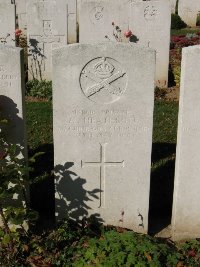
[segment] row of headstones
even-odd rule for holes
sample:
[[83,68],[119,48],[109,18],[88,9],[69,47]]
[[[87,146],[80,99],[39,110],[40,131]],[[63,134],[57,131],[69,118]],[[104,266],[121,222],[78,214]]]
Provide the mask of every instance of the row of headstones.
[[[137,45],[141,46],[150,47],[156,50],[156,84],[160,87],[167,87],[168,83],[169,52],[170,40],[171,9],[169,0],[136,1],[120,0],[104,0],[100,1],[92,0],[83,0],[79,2],[79,43],[97,43],[103,41],[108,41],[129,42],[123,34],[129,30],[133,31],[134,36],[131,36],[130,41]],[[26,0],[27,27],[28,47],[28,67],[29,79],[52,80],[52,48],[58,47],[66,44],[76,42],[76,0],[62,0],[52,1]],[[10,32],[14,33],[15,21],[13,4],[0,4],[1,19],[5,18],[5,23],[0,23],[0,33],[3,32],[5,37]],[[25,13],[19,12],[20,2],[16,1],[18,8],[18,17],[19,23]],[[9,37],[11,41],[16,38],[11,34]],[[7,10],[9,9],[12,14]]]
[[[55,49],[53,53],[53,88],[54,150],[56,205],[56,215],[58,220],[62,218],[68,214],[71,219],[80,220],[84,217],[94,216],[105,224],[120,226],[131,229],[137,232],[146,233],[148,229],[148,219],[150,180],[152,136],[153,119],[155,51],[148,48],[141,48],[127,44],[109,42],[101,44],[76,44]],[[200,60],[200,45],[183,49],[181,92],[179,119],[174,196],[172,222],[172,235],[174,239],[200,237],[200,195],[199,191],[200,185],[200,141],[199,121],[200,115],[200,78],[199,74]],[[6,110],[9,120],[13,120],[13,126],[10,135],[10,141],[25,146],[23,115],[24,97],[23,58],[22,49],[0,45],[0,102],[1,110]]]

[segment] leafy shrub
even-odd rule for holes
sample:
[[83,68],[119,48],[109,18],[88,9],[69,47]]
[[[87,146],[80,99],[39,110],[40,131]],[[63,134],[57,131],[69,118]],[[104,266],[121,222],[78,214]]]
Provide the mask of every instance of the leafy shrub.
[[34,80],[28,81],[26,84],[26,95],[29,96],[40,98],[46,98],[50,100],[52,99],[52,83],[53,82],[44,80],[40,81],[35,79]]
[[73,257],[77,260],[71,265],[75,267],[94,266],[128,266],[126,267],[132,266],[136,267],[143,266],[160,267],[164,266],[173,267],[177,265],[181,256],[175,250],[168,245],[160,242],[156,239],[150,237],[137,234],[133,232],[126,231],[123,233],[119,233],[114,230],[107,232],[99,238],[92,238],[88,240],[83,240],[78,253]]
[[186,24],[180,17],[178,14],[172,14],[171,17],[171,29],[179,29],[186,28],[187,25]]
[[25,159],[19,156],[22,151],[20,145],[13,144],[9,142],[7,138],[6,131],[9,126],[11,122],[9,119],[5,119],[2,110],[0,113],[0,218],[2,222],[0,225],[0,266],[7,266],[11,267],[13,266],[17,267],[22,265],[15,264],[15,261],[18,256],[20,244],[21,236],[27,236],[27,232],[26,227],[31,222],[37,219],[37,213],[31,210],[30,210],[27,196],[28,174],[29,169],[26,165]]
[[181,66],[176,66],[173,71],[174,75],[174,80],[176,84],[176,86],[180,86],[181,72]]

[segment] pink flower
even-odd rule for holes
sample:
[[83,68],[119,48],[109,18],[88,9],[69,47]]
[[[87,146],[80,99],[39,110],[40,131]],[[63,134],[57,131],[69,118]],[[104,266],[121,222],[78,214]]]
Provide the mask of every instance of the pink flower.
[[15,30],[15,35],[18,36],[20,36],[22,34],[22,30],[18,29]]
[[133,34],[131,30],[127,31],[124,33],[124,35],[126,38],[130,38]]

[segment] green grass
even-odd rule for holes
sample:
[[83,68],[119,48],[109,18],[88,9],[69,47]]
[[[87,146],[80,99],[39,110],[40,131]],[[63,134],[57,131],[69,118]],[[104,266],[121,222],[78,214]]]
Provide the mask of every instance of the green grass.
[[189,33],[193,33],[200,32],[200,28],[186,28],[182,29],[177,29],[179,30],[173,29],[171,31],[171,36],[178,35],[180,35]]
[[29,149],[35,149],[40,146],[44,144],[49,144],[53,143],[53,136],[52,131],[53,133],[52,110],[52,103],[50,102],[27,102],[26,104],[27,118],[27,127],[28,143]]
[[153,143],[158,143],[156,142],[163,143],[176,143],[177,127],[178,107],[178,103],[174,102],[168,102],[160,101],[155,103],[154,114],[154,118],[153,139]]

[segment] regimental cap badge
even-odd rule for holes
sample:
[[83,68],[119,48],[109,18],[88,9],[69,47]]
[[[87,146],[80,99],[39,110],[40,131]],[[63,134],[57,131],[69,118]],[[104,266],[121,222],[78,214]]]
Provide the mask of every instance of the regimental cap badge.
[[80,85],[82,90],[84,94],[88,99],[97,103],[108,104],[112,103],[119,100],[124,93],[126,89],[127,85],[127,75],[119,62],[112,58],[106,57],[100,57],[92,60],[87,63],[82,70],[80,76]]
[[96,64],[94,66],[94,74],[98,77],[102,79],[105,79],[111,77],[115,68],[113,65],[108,62],[106,58],[102,58],[102,60]]

